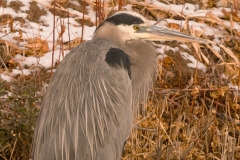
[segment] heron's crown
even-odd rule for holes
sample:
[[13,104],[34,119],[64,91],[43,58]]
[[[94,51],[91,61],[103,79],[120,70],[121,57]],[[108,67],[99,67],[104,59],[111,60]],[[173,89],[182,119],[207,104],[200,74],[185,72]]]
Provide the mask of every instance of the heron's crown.
[[119,12],[118,12],[108,18],[102,23],[98,26],[96,30],[102,26],[107,22],[111,23],[117,26],[118,25],[125,25],[142,24],[147,24],[149,23],[147,19],[141,15],[135,12],[127,11],[121,11]]

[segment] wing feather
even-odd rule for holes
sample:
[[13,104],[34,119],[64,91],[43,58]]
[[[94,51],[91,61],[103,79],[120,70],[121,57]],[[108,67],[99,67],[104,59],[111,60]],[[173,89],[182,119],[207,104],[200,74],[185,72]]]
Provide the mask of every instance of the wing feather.
[[49,85],[43,100],[38,122],[36,129],[33,147],[33,158],[36,160],[59,160],[63,159],[70,160],[102,160],[107,159],[112,160],[116,160],[120,159],[123,145],[130,132],[132,123],[132,87],[128,72],[125,68],[116,68],[109,66],[105,60],[107,51],[111,48],[116,46],[108,41],[103,39],[96,39],[81,44],[70,52],[64,59],[56,71]]

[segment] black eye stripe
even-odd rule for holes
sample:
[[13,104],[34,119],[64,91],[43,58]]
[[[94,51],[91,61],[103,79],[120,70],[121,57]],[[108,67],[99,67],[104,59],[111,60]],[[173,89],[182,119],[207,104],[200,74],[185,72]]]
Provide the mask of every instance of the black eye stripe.
[[132,14],[124,13],[120,13],[118,14],[108,18],[102,23],[98,26],[96,30],[102,26],[105,24],[103,23],[109,22],[116,25],[127,25],[138,24],[142,24],[145,22],[142,19],[136,16],[130,15]]
[[125,13],[121,13],[116,15],[115,15],[111,17],[110,17],[107,19],[105,21],[113,23],[116,25],[123,24],[127,25],[138,24],[143,24],[144,22],[141,18],[134,16],[130,14]]

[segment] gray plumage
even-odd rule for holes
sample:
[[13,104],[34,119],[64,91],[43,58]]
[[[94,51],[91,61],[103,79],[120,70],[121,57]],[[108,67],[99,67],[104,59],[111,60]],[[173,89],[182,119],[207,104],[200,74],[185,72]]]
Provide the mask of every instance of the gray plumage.
[[110,159],[120,159],[123,145],[129,134],[131,128],[132,114],[131,101],[132,93],[131,81],[126,69],[110,67],[105,60],[107,51],[111,48],[118,48],[114,44],[104,39],[94,39],[94,40],[86,42],[73,49],[64,59],[56,71],[48,87],[48,89],[44,97],[38,125],[36,129],[35,144],[42,144],[34,146],[34,159],[51,160],[55,160],[67,159],[71,160],[78,159],[86,160],[91,159],[95,160]]
[[153,86],[153,81],[154,77],[156,74],[156,67],[157,69],[156,60],[157,54],[156,50],[151,42],[146,41],[138,39],[136,40],[123,41],[120,37],[124,36],[122,32],[120,32],[116,31],[116,27],[114,24],[110,23],[105,23],[103,27],[98,28],[93,38],[93,39],[98,38],[103,38],[108,40],[114,43],[115,44],[126,53],[128,54],[131,62],[132,83],[133,95],[132,102],[133,100],[133,109],[134,111],[138,110],[137,106],[138,108],[139,103],[145,103],[147,99],[147,96],[149,91]]
[[[152,44],[149,40],[160,40],[163,38],[174,39],[179,36],[183,40],[197,42],[205,42],[203,40],[168,29],[151,26],[144,17],[136,13],[130,12],[120,12],[105,20],[97,29],[92,40],[83,43],[73,49],[63,60],[52,78],[42,102],[40,114],[36,128],[32,154],[33,160],[120,160],[124,144],[128,137],[132,127],[133,114],[141,102],[146,103],[147,95],[153,84],[153,79],[155,75],[156,65],[155,61],[157,56],[156,51]],[[161,30],[161,33],[154,32]]]

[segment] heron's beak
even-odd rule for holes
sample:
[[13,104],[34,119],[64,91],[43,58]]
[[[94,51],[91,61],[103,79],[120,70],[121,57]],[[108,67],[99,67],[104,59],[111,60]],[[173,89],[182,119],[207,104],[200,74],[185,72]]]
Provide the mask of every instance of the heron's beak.
[[166,28],[157,26],[139,26],[139,30],[138,30],[135,32],[138,38],[139,37],[141,39],[155,41],[167,41],[176,40],[184,42],[204,43],[211,43],[211,41],[199,38],[186,34],[179,32],[178,31]]

